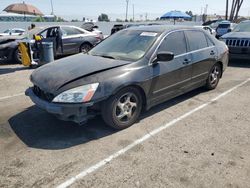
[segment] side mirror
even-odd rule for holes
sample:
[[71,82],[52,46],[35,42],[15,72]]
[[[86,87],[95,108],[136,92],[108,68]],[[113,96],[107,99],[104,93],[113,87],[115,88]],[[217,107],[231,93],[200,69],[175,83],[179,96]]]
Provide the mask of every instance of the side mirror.
[[172,52],[162,51],[163,52],[158,52],[157,55],[157,61],[170,61],[174,59],[174,54]]
[[228,29],[228,32],[232,32],[232,29]]

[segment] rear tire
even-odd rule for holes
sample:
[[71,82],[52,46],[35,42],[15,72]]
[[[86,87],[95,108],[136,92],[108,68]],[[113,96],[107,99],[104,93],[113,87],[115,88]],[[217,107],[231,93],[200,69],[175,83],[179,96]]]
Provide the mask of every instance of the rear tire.
[[208,76],[205,87],[207,88],[205,89],[211,90],[215,89],[217,86],[221,77],[222,73],[222,69],[219,63],[216,63],[211,69]]
[[118,130],[124,129],[129,127],[135,123],[138,119],[140,115],[142,108],[143,101],[142,100],[142,96],[139,90],[133,87],[128,87],[121,90],[116,94],[112,96],[103,103],[102,108],[102,117],[106,124]]
[[91,51],[92,46],[91,45],[87,43],[83,43],[80,47],[80,51],[79,49],[80,53],[87,53],[90,49]]

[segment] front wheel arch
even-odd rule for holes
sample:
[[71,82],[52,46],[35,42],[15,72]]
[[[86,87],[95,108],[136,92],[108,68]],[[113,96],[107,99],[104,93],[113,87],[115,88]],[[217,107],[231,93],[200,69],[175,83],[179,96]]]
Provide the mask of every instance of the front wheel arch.
[[[131,86],[127,86],[122,88],[113,95],[112,95],[102,103],[101,111],[102,117],[106,124],[118,130],[124,129],[127,128],[132,125],[139,120],[139,117],[141,112],[143,108],[143,96],[141,93],[140,89],[138,89],[138,87]],[[127,91],[128,93],[133,92],[130,94],[134,94],[135,98],[135,100],[136,98],[138,103],[135,103],[138,108],[139,109],[135,109],[134,113],[135,113],[132,117],[130,116],[131,119],[127,121],[123,122],[119,117],[114,114],[116,109],[117,109],[117,102],[121,100],[123,94],[126,96]],[[135,108],[131,106],[131,110],[133,108]],[[123,107],[119,108],[122,109]],[[129,117],[128,114],[127,117]],[[125,106],[127,105],[126,103]],[[126,113],[125,116],[126,118]]]
[[223,63],[219,61],[216,63],[219,64],[221,68],[221,73],[220,78],[222,78],[223,72],[224,66],[223,68]]
[[133,87],[139,90],[142,96],[143,102],[143,110],[145,110],[147,106],[147,97],[144,89],[140,86],[136,84],[129,84],[125,85],[121,86],[123,87],[119,87],[113,91],[110,97],[114,95],[120,91],[128,87]]

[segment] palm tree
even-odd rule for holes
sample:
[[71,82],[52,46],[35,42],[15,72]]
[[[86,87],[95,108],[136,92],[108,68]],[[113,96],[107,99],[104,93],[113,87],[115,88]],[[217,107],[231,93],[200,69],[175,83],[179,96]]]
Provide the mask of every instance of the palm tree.
[[[232,0],[231,10],[229,20],[232,21],[237,20],[238,18],[239,12],[241,7],[243,3],[243,0]],[[226,16],[227,14],[228,8],[226,11]],[[225,3],[228,3],[228,0],[226,0],[227,2]]]
[[229,0],[226,0],[226,12],[225,19],[228,20],[228,10],[229,6],[228,8],[229,2]]

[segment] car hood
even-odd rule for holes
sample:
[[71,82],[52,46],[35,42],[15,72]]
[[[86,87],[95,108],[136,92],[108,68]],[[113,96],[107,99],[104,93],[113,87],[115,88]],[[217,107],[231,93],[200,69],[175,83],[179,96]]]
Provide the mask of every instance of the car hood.
[[79,54],[73,56],[61,59],[43,66],[37,69],[32,73],[31,78],[32,83],[40,88],[45,91],[54,94],[59,89],[64,86],[79,79],[96,74],[100,72],[121,66],[132,63],[128,61],[117,60],[100,57],[83,54]]
[[222,36],[222,38],[226,39],[227,38],[237,38],[235,39],[240,38],[250,38],[250,32],[231,32],[229,33],[228,33]]

